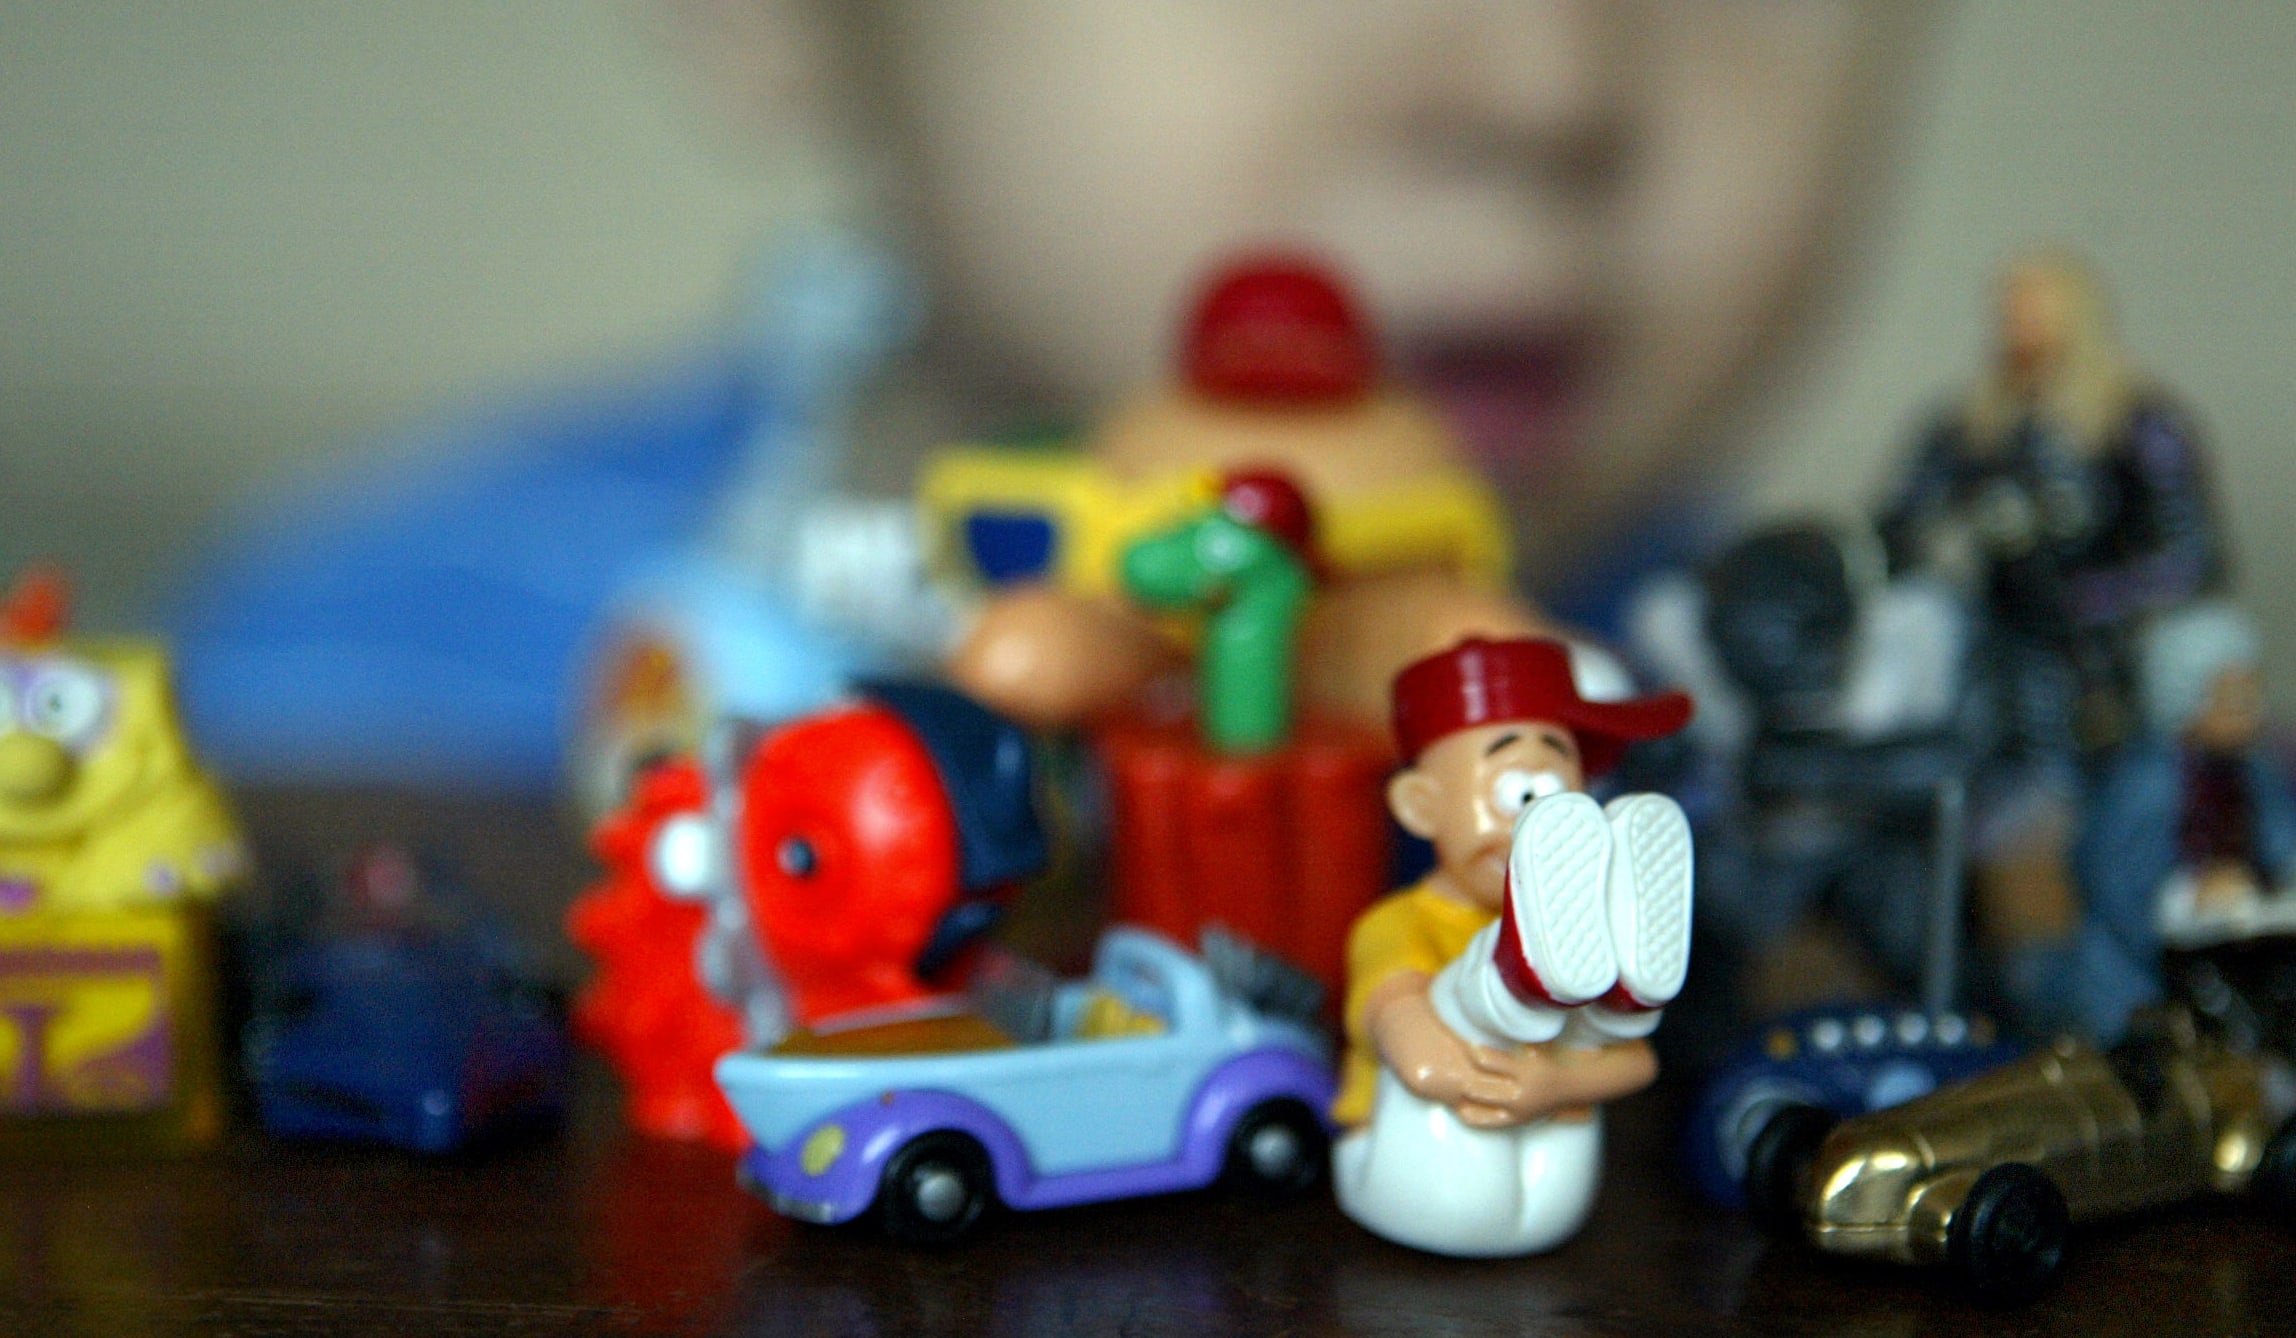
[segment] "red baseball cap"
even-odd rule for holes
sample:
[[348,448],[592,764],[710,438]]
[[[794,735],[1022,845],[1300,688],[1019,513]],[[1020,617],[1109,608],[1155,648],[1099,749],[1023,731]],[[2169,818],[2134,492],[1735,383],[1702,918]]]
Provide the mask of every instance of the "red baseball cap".
[[1589,702],[1578,694],[1566,644],[1552,639],[1490,640],[1470,637],[1449,649],[1415,661],[1398,673],[1392,688],[1392,722],[1396,745],[1406,762],[1414,762],[1427,747],[1452,733],[1484,725],[1523,721],[1551,721],[1569,728],[1580,745],[1583,769],[1591,779],[1614,767],[1629,743],[1671,735],[1688,723],[1694,709],[1691,699],[1681,691],[1613,702]]

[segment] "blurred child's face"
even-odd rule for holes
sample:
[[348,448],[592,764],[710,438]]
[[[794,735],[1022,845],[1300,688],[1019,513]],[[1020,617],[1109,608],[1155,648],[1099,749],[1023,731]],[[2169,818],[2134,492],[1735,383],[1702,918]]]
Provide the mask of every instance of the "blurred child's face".
[[1405,373],[1438,397],[1517,508],[1533,571],[1611,529],[1673,471],[1711,463],[1710,424],[1781,335],[1865,177],[1870,136],[1921,7],[1878,0],[1774,0],[1729,4],[1633,0],[1154,0],[938,0],[887,7],[867,35],[894,103],[922,245],[937,274],[945,326],[975,370],[1075,406],[1097,404],[1164,371],[1178,311],[1211,261],[1253,243],[1308,243],[1342,262],[1365,290]]

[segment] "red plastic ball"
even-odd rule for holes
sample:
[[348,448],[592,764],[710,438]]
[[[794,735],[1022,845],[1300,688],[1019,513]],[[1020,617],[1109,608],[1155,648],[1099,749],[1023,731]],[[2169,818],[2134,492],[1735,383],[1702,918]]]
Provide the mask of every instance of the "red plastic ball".
[[1378,359],[1374,338],[1352,294],[1326,266],[1302,256],[1272,255],[1248,258],[1217,273],[1196,302],[1182,338],[1183,375],[1190,389],[1213,400],[1260,405],[1305,406],[1338,404],[1361,398],[1376,384]]

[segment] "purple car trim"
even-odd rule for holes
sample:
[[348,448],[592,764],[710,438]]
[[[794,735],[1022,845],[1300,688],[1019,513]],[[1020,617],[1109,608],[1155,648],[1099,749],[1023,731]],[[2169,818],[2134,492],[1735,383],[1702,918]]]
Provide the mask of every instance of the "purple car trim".
[[[747,1172],[784,1214],[819,1223],[845,1222],[859,1216],[875,1200],[885,1166],[899,1149],[923,1134],[944,1130],[962,1131],[978,1140],[990,1158],[1000,1199],[1013,1209],[1032,1210],[1196,1188],[1211,1184],[1223,1170],[1229,1134],[1245,1112],[1268,1099],[1297,1099],[1322,1118],[1335,1090],[1331,1075],[1304,1054],[1274,1047],[1247,1052],[1222,1063],[1205,1078],[1190,1101],[1177,1157],[1170,1160],[1039,1177],[1033,1174],[1027,1149],[1005,1121],[977,1100],[947,1091],[894,1091],[843,1108],[813,1124],[775,1151],[753,1146],[743,1157]],[[845,1151],[818,1176],[806,1174],[801,1164],[803,1149],[816,1130],[831,1123],[845,1129]]]

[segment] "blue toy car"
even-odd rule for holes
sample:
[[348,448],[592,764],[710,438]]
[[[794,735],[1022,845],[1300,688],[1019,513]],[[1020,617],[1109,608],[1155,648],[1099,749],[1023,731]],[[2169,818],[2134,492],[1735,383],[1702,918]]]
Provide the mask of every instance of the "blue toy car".
[[1715,1201],[1733,1209],[1747,1206],[1745,1184],[1749,1166],[1776,1117],[1798,1118],[1811,1107],[1841,1119],[1891,1107],[2011,1061],[2023,1051],[1999,1039],[1990,1020],[1946,1010],[1933,1014],[1903,1005],[1815,1007],[1781,1017],[1743,1045],[1702,1092],[1688,1124],[1685,1153],[1697,1184]]
[[[1324,1041],[1310,1026],[1249,988],[1243,973],[1217,967],[1144,929],[1117,928],[1102,937],[1091,978],[1034,991],[1032,1006],[912,1010],[834,1031],[797,1034],[771,1050],[729,1054],[718,1066],[719,1083],[756,1142],[741,1162],[743,1177],[785,1215],[817,1223],[849,1222],[874,1206],[888,1235],[914,1243],[942,1243],[966,1235],[990,1207],[1046,1208],[1208,1186],[1225,1175],[1273,1191],[1304,1190],[1324,1174],[1330,1131],[1324,1113],[1335,1090]],[[1232,944],[1206,952],[1233,961]]]
[[333,932],[316,933],[308,926],[289,935],[255,982],[253,1015],[242,1036],[243,1059],[262,1125],[275,1136],[382,1142],[426,1153],[450,1153],[476,1140],[554,1122],[563,1111],[571,1056],[559,1005],[518,967],[508,936],[481,918],[446,919],[443,906],[417,904],[426,883],[438,885],[401,849],[382,847],[365,852],[349,873],[348,906],[337,906]]
[[483,1135],[550,1122],[563,1110],[569,1056],[563,1029],[546,997],[500,972],[465,942],[402,940],[376,936],[320,943],[288,960],[244,1036],[244,1058],[263,1126],[274,1135],[383,1142],[430,1154],[454,1151]]

